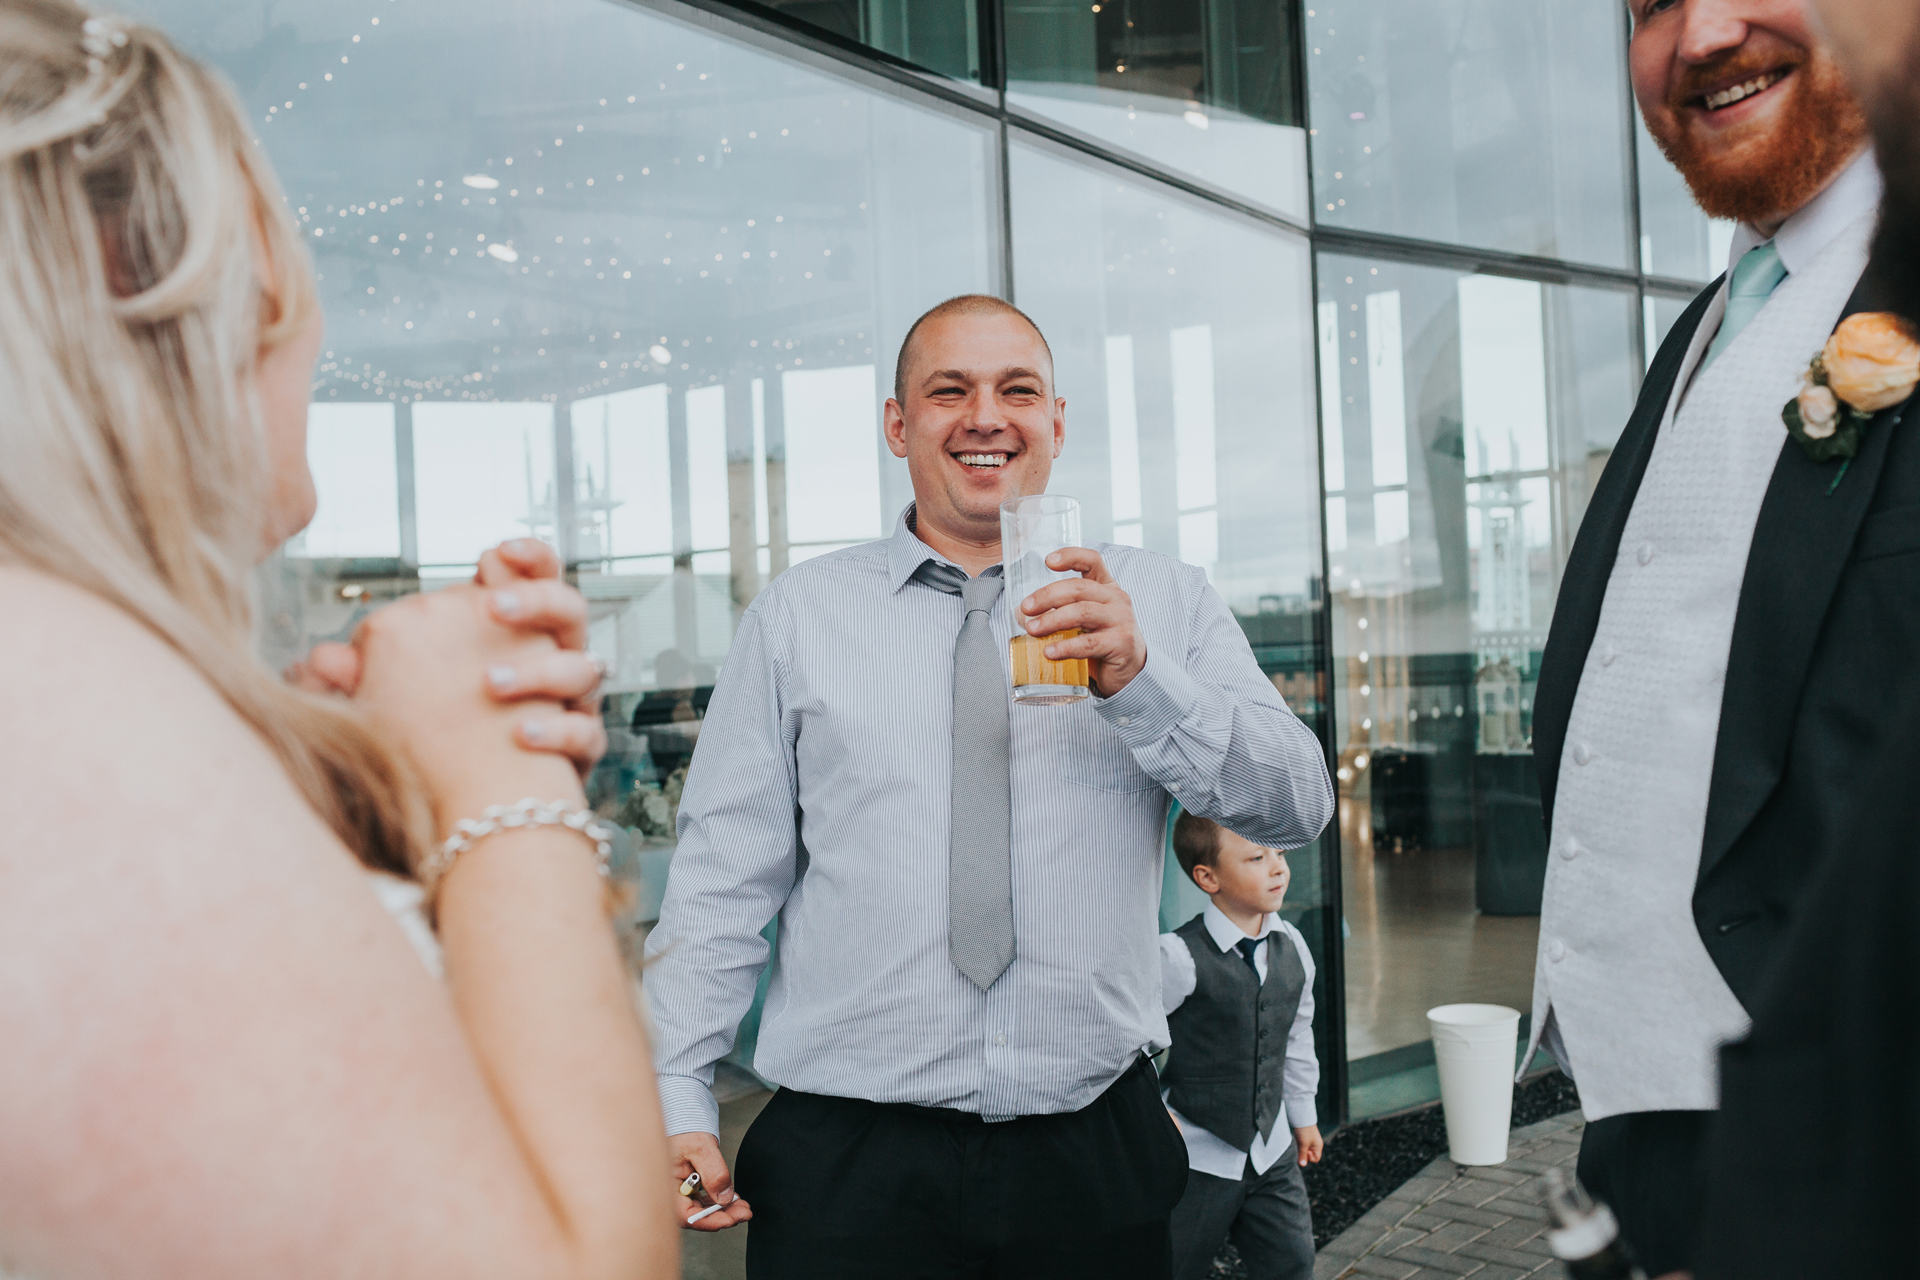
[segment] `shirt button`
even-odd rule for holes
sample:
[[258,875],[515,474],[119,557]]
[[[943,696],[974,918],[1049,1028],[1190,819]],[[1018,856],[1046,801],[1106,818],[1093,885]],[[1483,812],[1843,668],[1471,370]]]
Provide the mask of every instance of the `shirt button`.
[[1583,743],[1576,743],[1573,754],[1576,763],[1583,766],[1589,763],[1592,757],[1592,753],[1587,745]]
[[1566,953],[1564,943],[1555,939],[1548,947],[1548,957],[1551,962],[1558,962],[1563,960]]
[[1004,1047],[1007,1043],[1007,1038],[1005,1032],[999,1032],[994,1038],[994,1045]]
[[1643,566],[1649,564],[1655,553],[1652,543],[1644,543],[1638,548],[1637,555],[1638,562]]
[[1603,666],[1611,666],[1619,655],[1618,649],[1611,645],[1607,645],[1603,649],[1600,656],[1600,660]]
[[1176,793],[1181,790],[1181,784],[1177,783],[1170,784],[1169,791]]
[[1580,844],[1571,837],[1562,841],[1559,850],[1561,857],[1569,861],[1575,858],[1582,850]]
[[1126,716],[1121,716],[1116,719],[1119,726],[1126,726],[1130,725],[1131,721],[1130,717]]

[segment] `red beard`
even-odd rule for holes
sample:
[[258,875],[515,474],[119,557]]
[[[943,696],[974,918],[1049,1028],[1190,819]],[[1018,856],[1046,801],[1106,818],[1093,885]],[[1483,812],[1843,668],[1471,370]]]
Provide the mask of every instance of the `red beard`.
[[1768,125],[1732,129],[1724,139],[1707,138],[1684,123],[1706,87],[1749,79],[1780,68],[1779,57],[1740,48],[1711,63],[1691,68],[1675,87],[1660,113],[1647,113],[1646,125],[1666,156],[1682,174],[1702,209],[1711,216],[1755,223],[1796,210],[1817,194],[1858,151],[1867,138],[1867,122],[1836,62],[1823,50],[1816,50],[1797,65],[1782,88],[1791,97]]

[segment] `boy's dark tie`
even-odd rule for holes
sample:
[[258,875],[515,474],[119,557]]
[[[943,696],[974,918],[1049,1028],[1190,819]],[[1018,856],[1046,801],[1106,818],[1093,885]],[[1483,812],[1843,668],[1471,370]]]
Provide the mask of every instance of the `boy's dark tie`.
[[1255,957],[1259,948],[1265,941],[1264,937],[1256,938],[1242,938],[1235,943],[1235,947],[1239,950],[1248,967],[1258,979],[1259,973]]

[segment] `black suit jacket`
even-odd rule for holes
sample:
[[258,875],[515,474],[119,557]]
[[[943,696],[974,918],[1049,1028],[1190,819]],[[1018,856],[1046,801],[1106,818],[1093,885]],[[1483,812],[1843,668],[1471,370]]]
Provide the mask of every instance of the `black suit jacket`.
[[[1868,784],[1869,765],[1884,753],[1914,754],[1915,743],[1898,740],[1886,714],[1889,698],[1913,680],[1920,638],[1920,413],[1903,426],[1911,401],[1874,416],[1856,457],[1835,485],[1840,463],[1815,464],[1781,429],[1782,448],[1758,516],[1731,638],[1693,913],[1706,948],[1735,995],[1748,1011],[1813,868],[1855,813],[1893,801]],[[1718,283],[1697,296],[1667,337],[1647,374],[1638,403],[1598,484],[1569,557],[1542,661],[1533,720],[1536,761],[1549,832],[1567,727],[1625,525],[1689,343]],[[1871,283],[1862,281],[1842,315],[1878,309]]]
[[[1751,1036],[1721,1052],[1722,1108],[1714,1120],[1703,1169],[1705,1227],[1695,1258],[1698,1280],[1806,1280],[1810,1277],[1886,1280],[1920,1273],[1911,1232],[1920,1182],[1920,911],[1920,765],[1911,749],[1882,756],[1858,782],[1872,801],[1855,807],[1852,822],[1816,871],[1756,1002]],[[1909,743],[1920,740],[1920,687],[1913,681],[1878,717]],[[1876,558],[1920,581],[1920,537],[1907,537],[1905,550]]]

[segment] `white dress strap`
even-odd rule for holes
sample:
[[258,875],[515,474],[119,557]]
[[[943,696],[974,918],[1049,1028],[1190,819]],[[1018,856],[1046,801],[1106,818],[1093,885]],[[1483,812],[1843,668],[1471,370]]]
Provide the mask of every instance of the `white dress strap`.
[[425,892],[418,883],[381,872],[369,872],[368,877],[377,898],[399,926],[429,972],[437,978],[445,978],[441,947],[424,912]]

